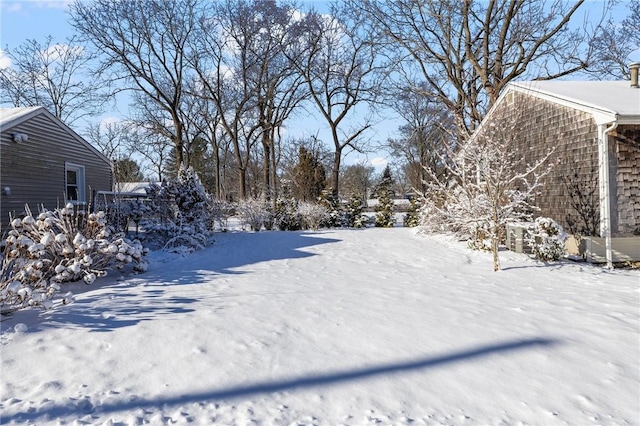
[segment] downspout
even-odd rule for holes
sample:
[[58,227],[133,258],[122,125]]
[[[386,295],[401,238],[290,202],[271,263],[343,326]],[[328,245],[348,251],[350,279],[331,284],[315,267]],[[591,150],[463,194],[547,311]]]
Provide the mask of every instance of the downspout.
[[605,246],[607,269],[613,269],[612,254],[611,229],[611,203],[609,165],[608,134],[617,128],[618,123],[617,118],[608,128],[603,125],[598,125],[599,141],[599,163],[600,201],[600,231],[601,235],[605,240]]

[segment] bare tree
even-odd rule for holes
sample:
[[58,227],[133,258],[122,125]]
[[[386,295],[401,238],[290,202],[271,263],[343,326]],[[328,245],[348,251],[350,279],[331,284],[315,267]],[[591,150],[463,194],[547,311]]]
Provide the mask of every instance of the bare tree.
[[11,65],[6,68],[0,68],[0,102],[10,104],[17,107],[24,106],[43,106],[63,122],[70,125],[83,118],[99,113],[108,97],[105,84],[91,74],[89,65],[93,58],[76,36],[67,39],[64,43],[55,43],[53,37],[48,36],[43,43],[30,39],[14,49],[6,48],[5,53],[11,60]]
[[340,10],[334,6],[330,16],[311,11],[299,22],[300,34],[305,35],[299,39],[300,51],[288,53],[297,70],[302,74],[308,87],[313,107],[328,124],[334,149],[331,185],[332,193],[336,198],[339,193],[340,166],[344,151],[348,148],[361,151],[365,132],[373,125],[372,110],[376,105],[381,85],[383,65],[380,61],[375,34],[363,32],[359,14],[352,14],[345,10]]
[[219,126],[223,129],[225,137],[230,141],[233,148],[238,176],[239,197],[245,199],[248,193],[247,176],[249,164],[260,134],[260,125],[257,112],[256,88],[250,82],[249,76],[259,65],[259,58],[249,54],[255,32],[251,24],[253,17],[249,14],[241,13],[248,4],[227,0],[223,2],[210,4],[205,13],[212,19],[201,19],[198,24],[198,32],[191,50],[190,62],[197,74],[197,83],[200,87],[199,94],[207,102],[212,103],[219,113]]
[[424,191],[428,176],[425,168],[431,169],[438,176],[443,170],[443,165],[440,159],[447,151],[452,151],[455,140],[452,136],[455,132],[455,121],[450,113],[434,100],[425,96],[421,92],[417,92],[409,88],[403,88],[396,93],[393,104],[393,108],[405,122],[398,130],[399,137],[388,140],[387,146],[392,156],[399,159],[402,163],[405,175],[410,186],[420,192]]
[[101,52],[103,76],[108,72],[113,73],[114,79],[126,82],[126,88],[134,91],[147,99],[169,118],[171,125],[170,129],[171,139],[175,147],[176,159],[178,164],[188,167],[184,154],[184,140],[185,136],[183,118],[181,111],[184,88],[189,69],[186,61],[188,42],[196,25],[196,12],[197,0],[142,0],[138,1],[118,0],[97,0],[90,2],[77,0],[70,5],[72,25],[93,44],[97,51]]
[[130,152],[138,154],[143,159],[142,164],[143,174],[149,177],[153,180],[162,181],[166,178],[166,166],[170,156],[172,145],[172,141],[158,134],[143,127],[136,127],[129,138],[127,147]]
[[113,161],[117,158],[121,158],[125,152],[129,151],[128,146],[128,138],[131,131],[131,125],[126,122],[108,122],[104,123],[93,123],[88,126],[86,134],[87,140],[105,156]]
[[279,129],[306,96],[306,91],[303,90],[304,79],[294,68],[286,52],[294,50],[295,43],[300,35],[294,32],[296,20],[295,4],[291,2],[278,4],[272,0],[254,0],[248,12],[254,16],[254,36],[248,53],[257,57],[258,66],[249,76],[252,85],[256,87],[257,105],[263,154],[263,184],[267,200],[273,195],[274,204],[277,196],[275,192],[276,186],[276,146],[275,141],[279,134]]
[[425,212],[424,220],[429,221],[428,225],[442,225],[468,239],[474,244],[478,243],[484,247],[484,240],[489,240],[493,258],[494,271],[500,269],[498,249],[506,224],[513,221],[530,220],[533,210],[532,200],[553,165],[548,160],[553,152],[549,152],[541,159],[531,164],[523,164],[524,153],[514,148],[513,141],[521,138],[524,131],[518,124],[522,117],[523,111],[510,111],[505,108],[494,111],[493,120],[480,128],[478,132],[452,157],[454,161],[446,162],[447,173],[438,177],[428,168],[431,179],[428,183]]
[[[229,139],[224,137],[220,124],[221,115],[213,102],[209,102],[203,97],[199,95],[200,89],[198,81],[195,80],[190,82],[186,99],[187,103],[185,119],[191,134],[207,142],[210,157],[212,170],[212,176],[209,176],[204,180],[213,181],[213,193],[217,199],[225,199],[225,176],[224,172],[227,165],[226,159],[230,150]],[[186,151],[190,155],[194,155],[192,147]]]
[[341,194],[346,199],[353,197],[357,197],[365,206],[369,191],[372,185],[372,180],[374,173],[374,168],[363,164],[354,164],[343,167],[341,171]]
[[628,65],[631,61],[631,54],[639,48],[640,44],[640,0],[631,0],[627,3],[630,13],[622,22],[612,19],[607,20],[602,27],[602,31],[598,33],[593,42],[594,55],[595,57],[590,66],[588,71],[596,74],[597,76],[622,79],[629,79],[629,69]]
[[398,75],[405,78],[426,96],[441,103],[458,119],[461,140],[474,131],[507,83],[524,76],[533,79],[553,79],[587,69],[593,52],[589,44],[594,35],[581,26],[570,27],[585,0],[568,1],[564,0],[492,0],[484,1],[462,0],[399,0],[391,2],[380,0],[352,0],[351,6],[367,16],[371,24],[385,35],[389,47],[388,52],[395,59]]

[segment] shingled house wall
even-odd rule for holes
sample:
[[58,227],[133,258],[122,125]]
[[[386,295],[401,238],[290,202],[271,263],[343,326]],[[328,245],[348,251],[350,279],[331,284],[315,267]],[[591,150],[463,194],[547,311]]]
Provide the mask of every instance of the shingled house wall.
[[[571,189],[579,185],[584,189],[593,191],[592,197],[594,210],[599,213],[598,166],[598,128],[592,114],[520,92],[512,91],[506,95],[492,113],[495,122],[505,122],[504,117],[509,117],[513,127],[513,149],[521,154],[523,164],[534,164],[553,150],[550,160],[555,165],[543,181],[543,187],[532,202],[540,209],[534,214],[553,218],[567,230],[572,232],[569,217],[577,218],[577,212],[572,205]],[[621,126],[609,138],[611,213],[612,237],[631,236],[638,233],[640,224],[640,126]]]
[[515,151],[520,152],[523,165],[537,163],[551,151],[553,152],[549,160],[554,165],[551,171],[543,180],[543,187],[536,196],[532,204],[539,208],[535,215],[549,217],[560,223],[565,229],[569,230],[568,215],[576,216],[568,193],[573,182],[581,182],[585,185],[594,189],[593,199],[597,210],[598,196],[598,158],[597,125],[590,114],[519,92],[514,91],[507,94],[500,105],[493,111],[492,117],[501,117],[508,116],[514,127],[512,146]]
[[621,235],[640,235],[640,125],[622,125],[617,128],[613,138],[615,138],[615,177],[617,202],[615,215],[618,219],[617,228],[612,226],[614,231]]

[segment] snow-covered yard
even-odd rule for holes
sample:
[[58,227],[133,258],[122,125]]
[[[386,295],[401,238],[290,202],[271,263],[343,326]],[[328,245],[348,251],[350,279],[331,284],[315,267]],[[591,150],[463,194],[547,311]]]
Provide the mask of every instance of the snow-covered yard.
[[37,310],[19,312],[2,320],[0,406],[1,424],[161,424],[278,425],[296,424],[559,425],[637,425],[640,421],[640,272],[628,270],[607,271],[587,264],[564,262],[545,265],[520,254],[502,252],[502,271],[493,273],[490,254],[468,251],[461,244],[441,238],[424,237],[407,228],[309,232],[219,233],[213,246],[184,258],[152,252],[148,273],[119,277],[115,273],[91,286],[72,284],[76,302],[42,313]]

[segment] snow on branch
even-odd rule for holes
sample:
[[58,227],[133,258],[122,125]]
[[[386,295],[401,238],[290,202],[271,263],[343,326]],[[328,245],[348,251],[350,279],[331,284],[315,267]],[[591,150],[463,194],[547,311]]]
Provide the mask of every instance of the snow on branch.
[[451,231],[461,238],[468,240],[471,247],[492,250],[494,257],[494,271],[499,269],[498,247],[503,237],[506,224],[510,222],[532,220],[532,215],[537,209],[533,201],[543,184],[543,179],[550,171],[554,164],[551,160],[554,152],[550,150],[531,163],[525,161],[526,153],[519,148],[521,144],[515,142],[524,137],[523,114],[520,110],[504,108],[496,111],[481,127],[446,158],[440,158],[445,171],[439,173],[427,168],[425,203],[421,211],[421,226],[428,231]]

